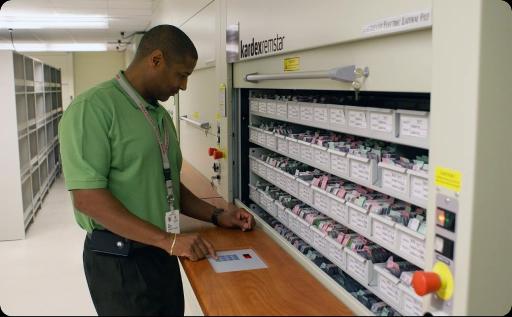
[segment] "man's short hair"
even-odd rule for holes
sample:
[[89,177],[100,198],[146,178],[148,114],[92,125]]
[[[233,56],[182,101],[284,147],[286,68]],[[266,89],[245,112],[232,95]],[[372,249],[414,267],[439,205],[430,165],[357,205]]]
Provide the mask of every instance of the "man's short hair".
[[159,25],[152,28],[144,34],[140,42],[135,56],[135,60],[140,60],[150,54],[157,49],[161,50],[167,63],[183,62],[187,57],[197,60],[198,56],[195,46],[189,37],[180,29],[172,25]]

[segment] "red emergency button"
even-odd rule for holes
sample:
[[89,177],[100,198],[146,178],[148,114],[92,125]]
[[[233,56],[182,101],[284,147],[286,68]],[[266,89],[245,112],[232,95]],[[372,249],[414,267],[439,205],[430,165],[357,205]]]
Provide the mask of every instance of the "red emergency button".
[[214,154],[217,150],[216,148],[210,147],[208,150],[208,152],[209,156],[213,156]]
[[412,281],[412,285],[414,289],[419,296],[424,296],[431,293],[437,292],[441,287],[441,280],[440,276],[436,273],[430,272],[415,272]]

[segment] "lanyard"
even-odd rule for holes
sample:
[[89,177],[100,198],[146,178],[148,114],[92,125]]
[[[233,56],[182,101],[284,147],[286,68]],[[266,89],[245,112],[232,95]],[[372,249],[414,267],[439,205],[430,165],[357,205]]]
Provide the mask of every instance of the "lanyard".
[[115,78],[123,89],[128,95],[137,105],[140,110],[144,115],[147,121],[152,128],[160,149],[164,170],[170,170],[170,164],[168,159],[169,141],[169,137],[167,129],[164,123],[163,128],[164,132],[163,141],[157,124],[148,112],[145,106],[145,104],[133,90],[129,83],[122,77],[118,73]]

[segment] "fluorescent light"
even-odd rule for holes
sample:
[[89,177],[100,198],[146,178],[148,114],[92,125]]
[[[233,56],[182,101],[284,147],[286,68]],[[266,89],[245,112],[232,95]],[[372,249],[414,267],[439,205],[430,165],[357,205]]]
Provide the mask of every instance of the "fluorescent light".
[[56,15],[52,16],[0,16],[0,29],[2,28],[9,29],[7,28],[18,29],[106,29],[109,27],[108,18],[104,16],[85,16],[63,15]]
[[[16,50],[21,52],[54,51],[66,52],[75,51],[107,51],[107,44],[103,43],[15,43],[14,46]],[[0,50],[13,50],[13,47],[11,43],[0,43]]]

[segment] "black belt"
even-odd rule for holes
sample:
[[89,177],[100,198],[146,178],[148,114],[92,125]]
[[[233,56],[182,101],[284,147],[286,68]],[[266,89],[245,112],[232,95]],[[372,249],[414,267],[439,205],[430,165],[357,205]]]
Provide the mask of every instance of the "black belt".
[[125,238],[107,230],[100,230],[96,229],[91,233],[87,233],[88,245],[88,249],[95,252],[121,256],[128,256],[131,250],[135,249],[146,248],[151,248],[152,246],[141,243]]

